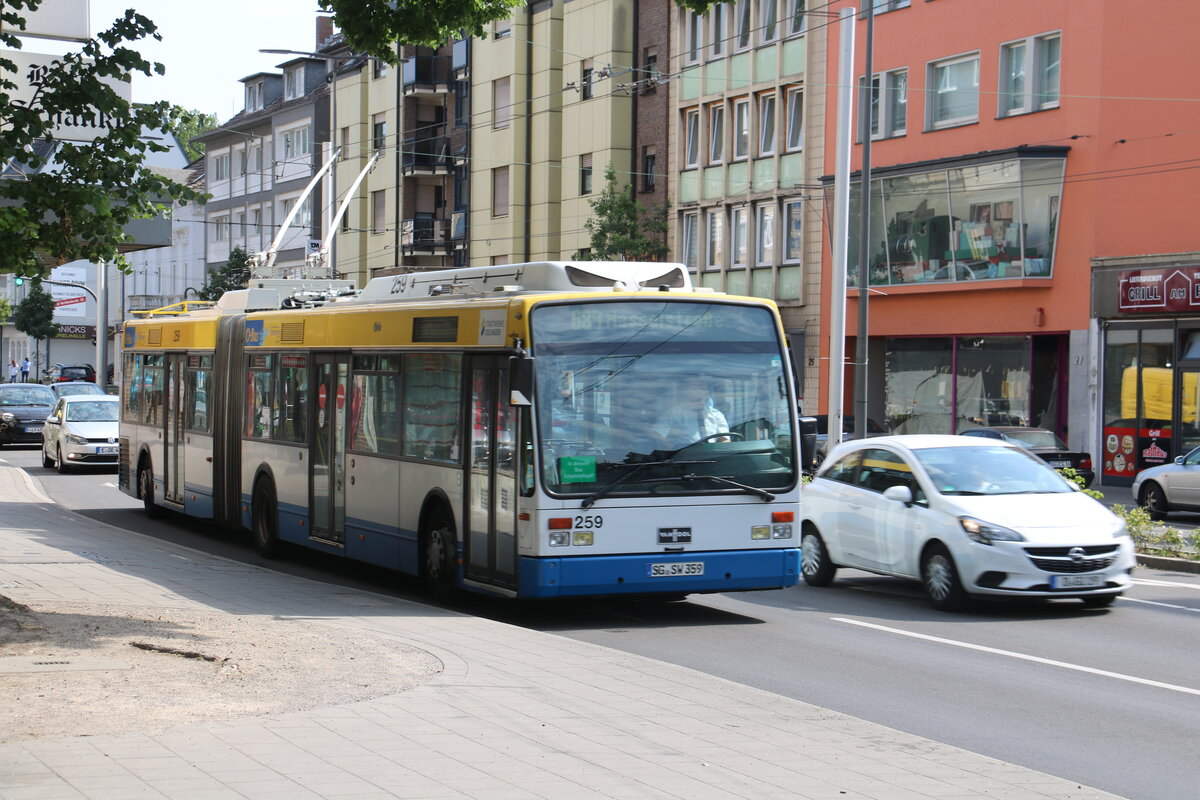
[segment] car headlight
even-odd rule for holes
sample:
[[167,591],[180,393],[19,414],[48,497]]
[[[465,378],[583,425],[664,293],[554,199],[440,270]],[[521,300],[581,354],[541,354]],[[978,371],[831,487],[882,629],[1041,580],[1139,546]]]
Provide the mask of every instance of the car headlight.
[[1128,530],[1127,525],[1124,519],[1118,518],[1112,532],[1113,538],[1130,537],[1131,535]]
[[84,446],[89,443],[87,438],[77,435],[68,433],[63,437],[69,444],[80,446]]
[[973,540],[982,544],[990,545],[998,541],[1025,541],[1025,537],[1012,529],[984,522],[978,519],[964,516],[959,518],[960,523],[965,533]]
[[16,420],[16,416],[10,412],[5,412],[0,415],[0,420],[10,423],[14,422]]

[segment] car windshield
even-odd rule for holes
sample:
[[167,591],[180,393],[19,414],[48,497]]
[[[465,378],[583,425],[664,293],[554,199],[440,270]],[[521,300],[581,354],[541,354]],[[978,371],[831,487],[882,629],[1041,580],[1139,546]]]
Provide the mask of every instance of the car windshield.
[[728,303],[639,301],[546,305],[532,311],[533,347],[537,372],[537,408],[543,480],[552,493],[591,495],[596,492],[661,494],[730,491],[740,484],[762,490],[790,487],[798,477],[792,459],[794,415],[789,404],[782,345],[773,316],[767,308]]
[[1006,441],[1026,447],[1035,448],[1052,448],[1066,451],[1066,446],[1053,432],[1046,430],[1030,429],[1021,431],[1005,431],[1003,437]]
[[79,401],[66,404],[66,422],[114,422],[118,420],[118,403],[109,401]]
[[59,396],[74,395],[82,395],[86,394],[93,395],[101,395],[106,393],[100,387],[92,383],[81,383],[77,384],[59,384],[54,390]]
[[946,495],[1013,494],[1036,493],[1067,493],[1073,491],[1072,487],[1053,469],[1040,459],[1020,449],[999,445],[940,447],[914,450],[915,455],[931,478],[937,491]]
[[13,386],[11,387],[0,387],[0,406],[33,406],[37,405],[50,406],[54,404],[56,399],[54,394],[49,388],[40,386]]

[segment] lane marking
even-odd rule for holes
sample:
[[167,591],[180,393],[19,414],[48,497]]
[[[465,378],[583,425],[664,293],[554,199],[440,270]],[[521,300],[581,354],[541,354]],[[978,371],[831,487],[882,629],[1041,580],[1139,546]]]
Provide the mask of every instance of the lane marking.
[[1065,662],[934,636],[847,618],[833,617],[833,620],[861,627],[904,636],[1012,658],[1125,681],[1193,695],[1200,696],[1200,689],[1196,689]]
[[1186,588],[1196,590],[1200,590],[1200,584],[1192,584],[1173,581],[1169,581],[1149,579],[1133,579],[1132,582],[1139,585]]
[[1196,613],[1200,613],[1200,609],[1160,602],[1128,597],[1122,597],[1122,602],[1128,601],[1173,609],[1189,611]]

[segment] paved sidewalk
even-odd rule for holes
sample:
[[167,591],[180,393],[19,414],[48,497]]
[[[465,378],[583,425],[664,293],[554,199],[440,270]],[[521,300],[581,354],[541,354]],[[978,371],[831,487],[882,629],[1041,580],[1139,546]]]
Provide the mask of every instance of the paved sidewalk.
[[427,684],[393,696],[313,710],[176,727],[164,732],[47,739],[0,745],[0,798],[347,798],[780,798],[908,800],[918,798],[1109,798],[1113,795],[827,710],[671,665],[568,639],[371,593],[331,586],[221,559],[104,525],[54,506],[23,471],[0,465],[0,592],[21,603],[100,600],[109,605],[199,609],[354,629],[425,650],[440,659],[445,671]]

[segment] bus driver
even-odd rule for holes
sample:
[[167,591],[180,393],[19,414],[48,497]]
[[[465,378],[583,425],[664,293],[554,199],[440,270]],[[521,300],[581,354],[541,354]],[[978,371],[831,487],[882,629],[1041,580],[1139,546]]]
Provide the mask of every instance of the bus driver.
[[680,389],[679,404],[668,411],[664,418],[655,428],[670,449],[677,449],[702,440],[722,442],[729,441],[729,436],[721,437],[717,435],[730,433],[725,415],[711,403],[709,382],[705,377],[693,375],[685,378]]

